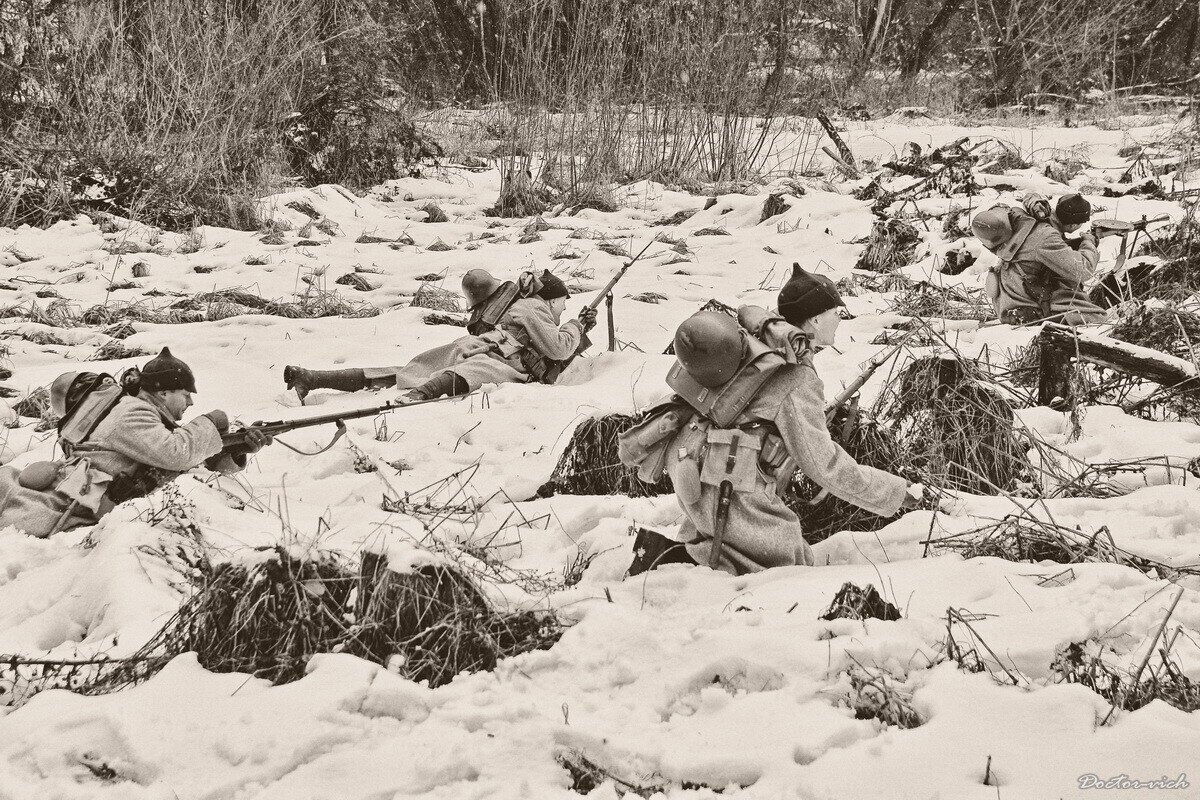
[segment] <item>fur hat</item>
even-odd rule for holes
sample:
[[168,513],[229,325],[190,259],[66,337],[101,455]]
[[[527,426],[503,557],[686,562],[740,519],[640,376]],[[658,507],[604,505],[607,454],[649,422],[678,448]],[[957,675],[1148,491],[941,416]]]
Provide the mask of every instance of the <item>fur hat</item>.
[[562,297],[569,297],[570,293],[566,285],[561,279],[554,275],[549,270],[545,270],[539,278],[542,288],[536,292],[537,296],[547,301]]
[[188,365],[171,354],[168,347],[164,347],[159,354],[144,365],[140,372],[140,388],[149,392],[178,389],[182,389],[193,393],[197,391],[192,371]]
[[1076,193],[1061,197],[1056,204],[1055,215],[1062,224],[1082,224],[1087,222],[1091,219],[1092,208],[1090,204],[1082,195]]
[[789,324],[798,327],[812,318],[828,310],[845,305],[834,284],[828,277],[807,272],[795,262],[793,275],[781,289],[778,298],[778,309],[780,313]]

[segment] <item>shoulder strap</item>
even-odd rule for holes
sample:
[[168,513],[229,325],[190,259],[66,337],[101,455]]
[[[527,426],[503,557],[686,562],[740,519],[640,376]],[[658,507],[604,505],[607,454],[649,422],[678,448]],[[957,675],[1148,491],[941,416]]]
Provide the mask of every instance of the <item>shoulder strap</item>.
[[520,291],[516,282],[508,281],[502,284],[483,302],[471,310],[467,325],[467,332],[473,335],[480,335],[495,330],[504,314],[508,312],[511,307],[519,297]]
[[709,419],[719,428],[730,428],[761,389],[780,367],[786,366],[787,362],[779,352],[771,349],[743,330],[742,334],[747,354],[731,379],[718,387],[710,388],[700,385],[683,367],[682,362],[676,361],[667,376],[667,384],[701,415]]
[[1035,228],[1041,223],[1033,217],[1023,216],[1014,228],[1013,236],[994,252],[1002,263],[1006,264],[1012,261]]

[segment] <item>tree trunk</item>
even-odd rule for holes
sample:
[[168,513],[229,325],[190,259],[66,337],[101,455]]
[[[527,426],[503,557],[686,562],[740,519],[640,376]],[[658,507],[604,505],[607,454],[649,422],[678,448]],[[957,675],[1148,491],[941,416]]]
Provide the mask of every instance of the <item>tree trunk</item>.
[[786,8],[786,0],[781,0],[777,7],[777,12],[766,35],[767,45],[774,55],[774,65],[764,85],[759,103],[765,107],[778,98],[786,71],[790,46],[790,33]]
[[943,4],[922,31],[916,44],[903,61],[901,69],[902,78],[909,79],[917,76],[926,65],[935,45],[963,5],[963,0],[944,0]]

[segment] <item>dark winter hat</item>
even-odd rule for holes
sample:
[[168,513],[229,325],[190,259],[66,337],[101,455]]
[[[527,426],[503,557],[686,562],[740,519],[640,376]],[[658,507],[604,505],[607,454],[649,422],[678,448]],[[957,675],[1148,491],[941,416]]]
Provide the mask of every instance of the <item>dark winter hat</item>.
[[561,297],[569,297],[570,293],[565,284],[562,280],[547,270],[538,278],[543,287],[536,293],[538,297],[548,301]]
[[1055,213],[1059,221],[1064,224],[1082,224],[1088,222],[1091,216],[1092,210],[1090,203],[1078,193],[1063,196],[1057,201]]
[[792,276],[782,288],[778,297],[778,310],[788,323],[797,327],[812,318],[828,310],[845,305],[833,283],[828,277],[807,272],[797,263],[793,263],[794,271]]
[[147,362],[140,372],[140,389],[151,392],[164,390],[183,389],[193,393],[197,391],[192,371],[185,362],[176,358],[170,353],[169,348],[164,347],[156,357]]

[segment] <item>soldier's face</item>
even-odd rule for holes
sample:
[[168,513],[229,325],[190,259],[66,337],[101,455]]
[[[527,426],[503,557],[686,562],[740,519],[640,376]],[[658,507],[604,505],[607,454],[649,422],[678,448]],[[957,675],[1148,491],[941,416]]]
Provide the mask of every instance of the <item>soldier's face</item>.
[[164,407],[173,420],[177,421],[181,420],[187,409],[193,405],[192,393],[184,389],[174,389],[172,390],[166,390],[159,393]]
[[564,312],[566,307],[567,301],[567,297],[558,297],[549,301],[550,307],[552,312],[556,318],[561,316]]
[[812,336],[814,344],[818,346],[828,346],[833,344],[841,319],[837,308],[833,308],[819,314],[808,321],[804,326],[807,332]]

